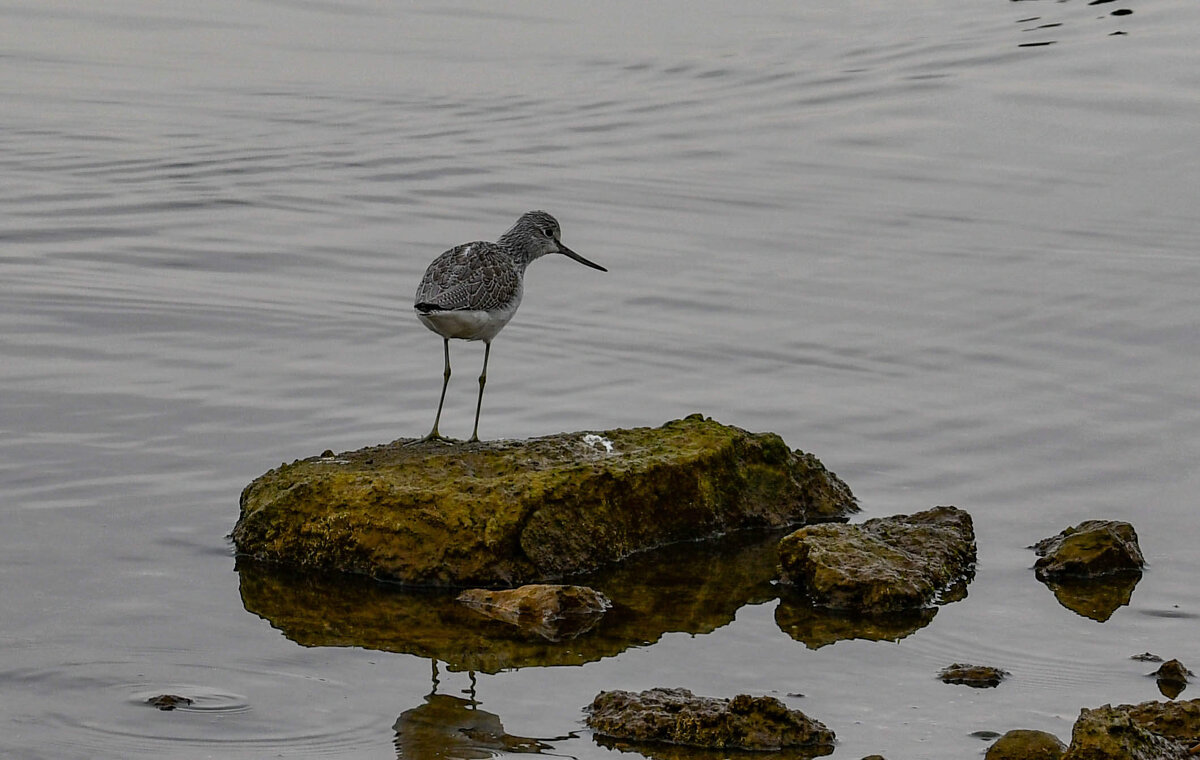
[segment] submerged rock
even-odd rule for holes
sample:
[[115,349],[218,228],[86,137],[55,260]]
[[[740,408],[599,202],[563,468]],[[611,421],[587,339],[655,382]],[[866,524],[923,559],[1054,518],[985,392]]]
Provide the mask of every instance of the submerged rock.
[[976,551],[971,517],[955,507],[938,507],[923,512],[869,520],[859,525],[816,525],[802,528],[780,540],[779,551],[784,580],[802,589],[816,605],[873,613],[919,608],[965,595],[965,583],[973,576]]
[[1056,736],[1043,731],[1024,729],[1015,729],[1007,732],[988,748],[984,760],[1060,760],[1067,748]]
[[790,450],[776,434],[753,434],[695,415],[657,427],[606,431],[597,439],[578,432],[520,441],[405,446],[405,441],[282,465],[253,481],[241,494],[241,514],[231,536],[241,554],[298,568],[341,571],[420,585],[509,585],[544,581],[586,571],[656,546],[752,527],[774,527],[841,519],[858,509],[849,488],[810,454]]
[[831,752],[835,737],[831,730],[797,710],[790,710],[776,698],[739,695],[731,699],[698,697],[688,690],[679,688],[657,688],[637,693],[622,691],[601,692],[588,709],[587,725],[600,735],[639,742],[657,742],[725,750],[776,751],[789,748],[818,748],[823,755]]
[[1035,564],[1035,573],[1040,581],[1091,578],[1117,573],[1139,573],[1145,563],[1134,527],[1128,523],[1120,521],[1088,520],[1051,537],[1038,542],[1032,547],[1039,557]]
[[997,687],[1007,676],[1008,672],[996,667],[956,663],[942,669],[938,676],[945,683],[966,685],[977,688]]
[[532,584],[508,590],[469,589],[458,595],[457,600],[485,616],[508,623],[552,641],[560,641],[574,638],[594,627],[611,603],[605,595],[586,586],[570,585]]

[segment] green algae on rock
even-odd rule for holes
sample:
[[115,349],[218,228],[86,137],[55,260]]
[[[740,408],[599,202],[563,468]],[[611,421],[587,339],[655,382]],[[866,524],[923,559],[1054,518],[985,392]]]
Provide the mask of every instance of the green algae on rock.
[[679,688],[656,688],[638,693],[617,690],[601,692],[587,709],[587,725],[599,735],[638,742],[673,744],[724,750],[777,751],[790,748],[808,748],[817,750],[809,756],[830,754],[836,736],[824,724],[786,706],[777,699],[768,696],[758,697],[742,694],[730,699],[698,697],[688,690]]
[[923,607],[964,597],[966,582],[973,576],[976,554],[972,520],[965,511],[952,507],[939,507],[919,513],[872,519],[858,525],[817,525],[802,528],[780,540],[779,551],[784,580],[795,585],[818,606],[870,613],[882,613]]
[[347,572],[415,585],[498,586],[548,581],[587,571],[653,547],[754,527],[774,527],[843,519],[858,508],[849,488],[810,454],[790,450],[775,433],[754,434],[695,415],[654,428],[616,429],[591,438],[585,433],[567,433],[528,440],[406,446],[405,441],[281,465],[256,479],[241,494],[241,514],[231,535],[239,553],[293,567]]
[[1067,579],[1093,578],[1110,574],[1139,573],[1145,564],[1136,532],[1131,524],[1122,521],[1088,520],[1073,527],[1067,528],[1055,536],[1039,541],[1032,547],[1039,557],[1035,564],[1035,575],[1042,581]]

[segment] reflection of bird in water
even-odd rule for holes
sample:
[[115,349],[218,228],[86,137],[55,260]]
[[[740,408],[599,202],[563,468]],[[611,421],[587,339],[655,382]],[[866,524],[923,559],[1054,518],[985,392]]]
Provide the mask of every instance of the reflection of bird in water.
[[[472,671],[469,699],[435,693],[439,684],[436,659],[433,663],[433,689],[425,698],[425,703],[402,713],[393,725],[397,757],[406,760],[485,760],[501,753],[541,753],[554,748],[540,739],[517,736],[506,733],[498,715],[479,709],[479,703],[475,698],[475,677]],[[573,737],[553,737],[559,741]]]

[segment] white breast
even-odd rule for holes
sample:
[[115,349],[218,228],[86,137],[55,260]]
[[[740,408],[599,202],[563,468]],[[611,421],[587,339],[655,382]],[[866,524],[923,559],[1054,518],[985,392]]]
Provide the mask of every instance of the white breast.
[[510,305],[493,311],[469,310],[434,311],[426,314],[418,312],[417,316],[426,327],[444,337],[473,341],[480,340],[490,342],[511,319],[519,304],[519,299],[515,299]]

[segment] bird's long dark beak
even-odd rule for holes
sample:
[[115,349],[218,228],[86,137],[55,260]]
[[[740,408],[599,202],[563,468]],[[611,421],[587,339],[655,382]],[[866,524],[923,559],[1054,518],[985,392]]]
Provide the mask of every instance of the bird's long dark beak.
[[585,258],[571,250],[560,242],[558,242],[559,252],[587,266],[605,272],[609,271],[604,267],[599,265]]

